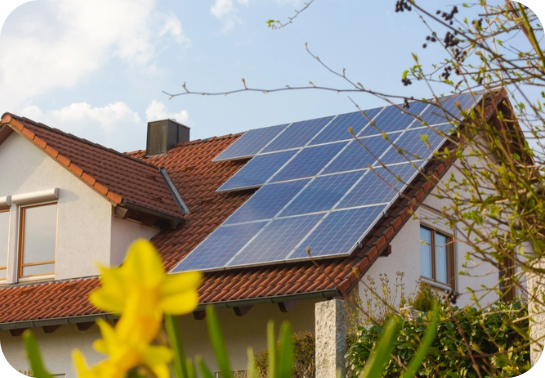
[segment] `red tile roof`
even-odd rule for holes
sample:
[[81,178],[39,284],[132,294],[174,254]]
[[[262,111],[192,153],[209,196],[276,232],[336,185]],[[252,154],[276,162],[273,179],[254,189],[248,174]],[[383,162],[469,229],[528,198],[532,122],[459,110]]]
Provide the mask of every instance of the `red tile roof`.
[[2,118],[2,126],[6,125],[44,151],[72,173],[111,202],[115,206],[135,205],[140,208],[146,209],[176,218],[182,218],[183,216],[158,167],[86,140],[36,122],[7,113]]
[[[249,300],[289,300],[299,295],[334,296],[348,293],[388,245],[433,187],[432,183],[422,176],[412,183],[362,242],[362,247],[353,252],[349,257],[334,258],[315,261],[242,268],[207,273],[199,290],[201,304],[231,305]],[[239,135],[230,135],[223,137],[178,144],[164,156],[145,158],[143,150],[130,154],[136,158],[142,158],[149,163],[167,168],[176,187],[183,188],[182,195],[190,210],[182,227],[174,230],[163,230],[152,240],[164,258],[166,268],[171,269],[251,196],[255,190],[242,191],[233,193],[216,193],[216,189],[244,165],[245,161],[212,163],[212,159],[237,139]],[[98,286],[98,278],[85,279],[8,287],[0,290],[0,324],[66,317],[72,317],[99,314],[88,302],[86,297],[92,289]],[[438,161],[429,163],[426,169],[433,176],[440,178],[447,170],[453,161]]]

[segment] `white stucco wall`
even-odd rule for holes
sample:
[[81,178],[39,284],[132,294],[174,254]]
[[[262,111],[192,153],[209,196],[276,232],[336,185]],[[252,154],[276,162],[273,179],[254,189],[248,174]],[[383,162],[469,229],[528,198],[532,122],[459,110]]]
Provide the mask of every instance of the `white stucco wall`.
[[111,232],[111,247],[110,266],[117,266],[121,264],[125,257],[127,249],[133,241],[139,238],[143,238],[149,240],[159,232],[159,229],[145,226],[135,221],[122,219],[114,217],[112,217]]
[[[108,265],[112,262],[119,264],[123,256],[123,251],[130,242],[138,237],[151,238],[158,230],[142,226],[136,223],[113,218],[112,205],[105,199],[45,153],[17,134],[13,132],[10,137],[0,145],[0,196],[24,194],[56,188],[60,188],[57,209],[57,242],[55,256],[55,279],[62,279],[83,277],[97,274],[96,263]],[[8,261],[8,283],[17,282],[17,271],[18,225],[19,207],[13,204],[10,209],[10,227]]]
[[[281,313],[276,304],[269,304],[254,306],[244,317],[237,317],[232,309],[218,309],[218,315],[226,341],[227,348],[233,370],[247,370],[247,347],[252,347],[256,354],[266,349],[266,329],[268,320],[274,320],[277,332],[283,320],[289,320],[294,332],[303,331],[314,331],[314,307],[315,301],[299,301],[290,313]],[[41,328],[33,328],[46,365],[55,374],[66,374],[66,378],[75,378],[71,358],[71,351],[76,348],[82,351],[91,365],[104,358],[92,349],[92,342],[101,337],[98,328],[95,324],[88,331],[80,332],[75,325],[66,325],[61,327],[52,334],[45,334]],[[192,315],[185,315],[180,322],[186,355],[192,357],[199,354],[208,365],[213,372],[218,370],[214,354],[211,348],[206,324],[206,320],[195,320]],[[29,370],[25,357],[21,336],[14,337],[7,331],[0,331],[0,342],[2,350],[9,363],[17,370]]]

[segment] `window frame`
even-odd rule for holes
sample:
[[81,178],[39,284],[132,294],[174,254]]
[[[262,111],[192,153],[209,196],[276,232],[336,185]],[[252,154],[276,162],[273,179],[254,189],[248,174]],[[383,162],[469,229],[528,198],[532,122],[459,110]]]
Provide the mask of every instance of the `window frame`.
[[[429,225],[421,223],[419,231],[421,228],[428,230],[431,234],[431,241],[430,245],[431,249],[431,259],[432,277],[427,277],[422,275],[422,271],[420,274],[421,279],[442,287],[449,288],[454,291],[456,290],[455,271],[455,257],[454,240],[453,236],[429,226]],[[436,271],[436,243],[435,245],[436,233],[446,238],[447,242],[446,246],[447,248],[447,267],[448,283],[442,282],[436,279],[437,272]],[[422,239],[420,237],[420,243],[422,243]]]
[[18,281],[25,281],[41,279],[54,278],[55,274],[55,271],[51,272],[31,275],[23,275],[23,268],[27,267],[51,264],[55,266],[56,262],[55,257],[53,260],[43,261],[36,263],[23,263],[24,250],[25,224],[25,209],[34,208],[46,206],[55,205],[56,209],[55,224],[55,248],[54,253],[56,256],[57,242],[57,225],[58,205],[58,201],[49,201],[47,202],[30,204],[26,205],[22,205],[19,207],[18,238],[18,246],[17,251],[18,255],[17,260],[18,264],[17,271],[17,277]]
[[[0,270],[5,270],[6,274],[6,278],[0,278],[0,284],[7,282],[8,259],[9,252],[9,244],[5,246],[6,248],[6,257],[5,266],[0,266]],[[10,209],[9,207],[7,208],[0,208],[0,213],[8,213],[8,228],[9,230],[10,216]],[[9,242],[9,232],[8,234],[8,244]]]

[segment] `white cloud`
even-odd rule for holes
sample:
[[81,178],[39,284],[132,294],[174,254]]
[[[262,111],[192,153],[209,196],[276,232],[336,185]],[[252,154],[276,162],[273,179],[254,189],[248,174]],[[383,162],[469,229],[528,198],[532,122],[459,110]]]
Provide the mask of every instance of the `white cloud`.
[[178,113],[168,113],[166,106],[162,103],[155,100],[147,107],[146,112],[146,117],[148,122],[153,121],[167,119],[172,119],[181,123],[187,126],[188,118],[188,114],[186,110],[183,110]]
[[145,148],[146,132],[146,123],[142,121],[138,113],[134,111],[124,102],[115,102],[102,107],[93,107],[87,103],[75,103],[57,110],[43,111],[35,105],[23,109],[22,115],[50,126],[89,140],[121,151],[125,151]]
[[170,118],[187,125],[188,115],[186,109],[176,113],[171,113],[163,103],[154,100],[146,109],[146,120],[142,119],[139,114],[123,102],[115,102],[102,107],[94,107],[85,102],[72,104],[60,109],[42,111],[38,106],[30,106],[22,109],[22,115],[36,121],[103,145],[121,151],[130,151],[140,149],[145,149],[147,126],[147,121],[151,121]]
[[28,103],[33,96],[47,93],[54,88],[70,88],[102,67],[113,58],[121,59],[129,66],[144,70],[153,69],[158,46],[171,42],[188,45],[188,40],[184,33],[179,19],[173,13],[163,13],[156,10],[156,0],[57,0],[44,2],[18,17],[18,23],[10,29],[5,28],[0,38],[0,80],[2,91],[1,100],[8,100],[14,108],[15,99]]

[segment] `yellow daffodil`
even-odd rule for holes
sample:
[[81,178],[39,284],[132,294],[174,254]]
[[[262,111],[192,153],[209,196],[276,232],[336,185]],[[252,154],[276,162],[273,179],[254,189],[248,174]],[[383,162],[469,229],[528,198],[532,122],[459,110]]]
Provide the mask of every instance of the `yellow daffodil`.
[[77,373],[79,378],[122,378],[132,369],[138,366],[151,370],[157,378],[169,378],[169,369],[167,364],[172,360],[173,354],[167,347],[161,346],[151,346],[144,342],[134,342],[134,340],[128,340],[119,334],[118,327],[114,329],[105,321],[100,318],[97,322],[100,328],[103,339],[95,341],[94,348],[99,352],[108,356],[109,358],[99,363],[91,368],[88,367],[83,356],[77,350],[73,352],[73,358]]
[[136,311],[143,316],[153,318],[158,316],[162,318],[162,312],[174,315],[180,315],[192,312],[198,304],[198,296],[197,289],[202,276],[201,272],[191,272],[176,274],[166,274],[162,261],[157,251],[150,242],[143,240],[136,240],[129,249],[126,260],[122,266],[117,268],[101,267],[101,281],[102,287],[93,292],[90,296],[90,303],[103,310],[120,314],[125,313],[128,309]]

